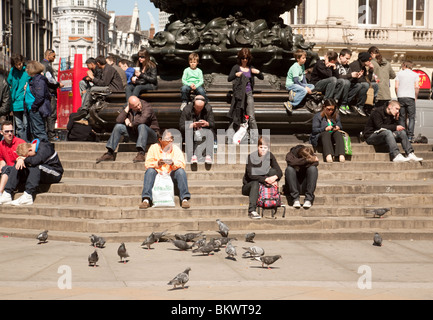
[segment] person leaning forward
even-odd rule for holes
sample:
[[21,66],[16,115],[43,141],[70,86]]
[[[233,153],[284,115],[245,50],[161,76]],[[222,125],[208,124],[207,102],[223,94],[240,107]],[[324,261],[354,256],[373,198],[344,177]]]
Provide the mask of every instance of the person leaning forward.
[[147,102],[131,95],[126,106],[118,116],[116,120],[116,124],[106,145],[107,151],[106,153],[96,160],[96,164],[102,161],[114,161],[116,157],[114,153],[119,143],[121,136],[128,137],[136,140],[136,146],[138,153],[133,162],[145,162],[145,149],[148,144],[152,144],[157,142],[157,133],[160,129],[157,119],[151,105]]

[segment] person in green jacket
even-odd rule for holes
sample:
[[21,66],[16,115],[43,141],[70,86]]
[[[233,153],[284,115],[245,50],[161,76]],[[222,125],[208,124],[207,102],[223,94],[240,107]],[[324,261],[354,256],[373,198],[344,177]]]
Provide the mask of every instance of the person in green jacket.
[[8,76],[7,81],[10,88],[11,104],[11,110],[13,114],[15,125],[16,136],[28,142],[27,133],[27,117],[24,110],[24,105],[25,87],[26,83],[30,80],[30,78],[26,71],[25,61],[24,57],[20,54],[13,54],[11,58],[11,65],[13,66]]
[[383,106],[388,105],[391,100],[390,81],[391,80],[396,78],[396,74],[391,65],[380,53],[375,54],[375,58],[371,61],[374,67],[374,73],[376,74],[377,78],[376,82],[378,83],[379,87],[377,98],[377,102],[375,107],[379,107]]
[[186,68],[183,73],[182,81],[181,94],[182,103],[180,109],[182,111],[188,103],[189,99],[189,96],[192,91],[195,91],[197,96],[202,96],[208,101],[204,87],[203,88],[204,80],[203,73],[201,69],[197,67],[199,62],[199,55],[196,53],[191,53],[189,56],[189,63],[190,67]]

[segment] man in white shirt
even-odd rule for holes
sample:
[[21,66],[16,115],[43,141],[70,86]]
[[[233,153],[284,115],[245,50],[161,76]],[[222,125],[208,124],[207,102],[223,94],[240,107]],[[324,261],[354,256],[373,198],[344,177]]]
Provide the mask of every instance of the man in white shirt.
[[[400,113],[399,124],[406,128],[407,134],[410,141],[412,144],[414,141],[414,133],[416,114],[416,101],[418,97],[419,91],[419,78],[418,74],[412,71],[413,65],[412,61],[406,61],[402,63],[402,69],[397,75],[395,84],[395,88],[398,99],[401,106]],[[408,118],[408,123],[406,126],[406,121]]]

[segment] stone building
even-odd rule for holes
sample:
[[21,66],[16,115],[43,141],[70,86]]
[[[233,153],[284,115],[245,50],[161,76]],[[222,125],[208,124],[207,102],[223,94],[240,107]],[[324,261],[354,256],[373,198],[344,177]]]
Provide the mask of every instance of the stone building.
[[433,68],[433,11],[433,2],[426,0],[350,0],[346,1],[336,0],[304,0],[297,8],[287,13],[283,17],[286,23],[292,25],[294,33],[302,34],[307,41],[316,43],[315,49],[321,57],[330,49],[338,51],[344,48],[349,48],[356,52],[366,51],[370,46],[377,46],[387,60],[391,61],[393,65],[397,70],[403,60],[412,60],[418,68],[430,70],[430,76]]
[[51,47],[52,41],[52,0],[2,0],[0,8],[0,67],[8,71],[10,67],[9,61],[10,57],[13,53],[20,53],[30,60],[41,60],[46,49]]
[[[95,57],[99,55],[107,55],[109,38],[108,33],[110,17],[106,9],[107,0],[53,0],[53,48],[57,54],[57,58],[62,58],[73,64],[75,54],[83,54],[83,63],[90,57]],[[57,59],[54,64],[59,63]]]

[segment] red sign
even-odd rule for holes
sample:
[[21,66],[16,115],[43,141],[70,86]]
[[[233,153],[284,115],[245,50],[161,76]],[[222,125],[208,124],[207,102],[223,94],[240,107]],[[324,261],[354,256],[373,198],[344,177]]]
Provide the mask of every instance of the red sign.
[[431,82],[429,77],[424,71],[418,70],[412,70],[419,75],[419,85],[420,89],[425,89],[430,90],[431,88]]

